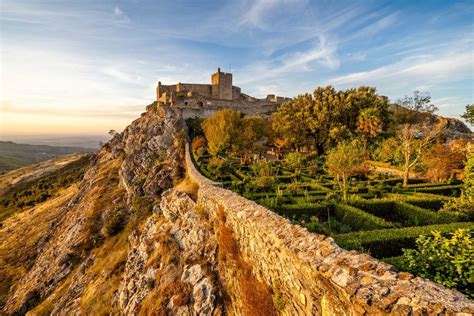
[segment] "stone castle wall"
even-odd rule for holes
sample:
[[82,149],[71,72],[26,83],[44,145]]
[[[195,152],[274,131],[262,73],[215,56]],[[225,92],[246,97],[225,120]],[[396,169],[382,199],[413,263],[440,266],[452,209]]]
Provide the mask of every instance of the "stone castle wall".
[[461,293],[447,289],[440,285],[404,272],[396,272],[393,267],[369,256],[342,249],[328,236],[310,233],[300,226],[292,225],[289,221],[267,209],[228,190],[224,189],[214,182],[202,176],[196,169],[187,144],[186,149],[186,165],[188,177],[199,186],[198,195],[198,205],[208,210],[210,222],[218,222],[218,212],[225,214],[226,224],[230,227],[242,253],[256,277],[267,284],[279,299],[279,313],[286,315],[352,315],[375,314],[418,315],[437,314],[474,313],[474,303]]

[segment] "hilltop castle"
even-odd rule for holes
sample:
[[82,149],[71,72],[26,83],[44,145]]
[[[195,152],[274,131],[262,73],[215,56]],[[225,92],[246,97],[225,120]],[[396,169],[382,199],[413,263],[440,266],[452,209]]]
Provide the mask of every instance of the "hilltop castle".
[[291,98],[279,97],[272,94],[263,99],[254,98],[241,92],[241,88],[233,85],[233,81],[232,74],[223,72],[218,68],[217,72],[211,75],[211,84],[180,83],[172,85],[163,85],[159,81],[156,90],[156,98],[157,102],[163,104],[183,109],[183,114],[186,118],[194,116],[203,117],[210,115],[214,111],[224,108],[229,108],[249,114],[264,114],[275,109],[275,107],[287,101]]

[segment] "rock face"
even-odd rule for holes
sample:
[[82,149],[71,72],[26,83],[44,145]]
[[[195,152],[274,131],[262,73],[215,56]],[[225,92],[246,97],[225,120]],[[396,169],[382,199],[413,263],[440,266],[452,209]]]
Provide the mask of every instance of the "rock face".
[[[116,297],[116,302],[124,314],[133,314],[139,310],[147,296],[169,296],[170,298],[166,305],[154,305],[156,309],[179,315],[206,315],[219,314],[222,307],[216,299],[219,290],[217,282],[212,278],[216,273],[216,260],[217,244],[210,230],[204,224],[196,212],[196,204],[186,193],[171,190],[164,193],[160,208],[162,215],[161,219],[157,214],[149,218],[141,232],[135,231],[129,238],[132,249],[129,253],[122,283]],[[166,288],[170,292],[163,293],[165,282],[171,282],[175,285],[180,284],[186,289],[184,293],[177,291],[180,287]],[[164,244],[172,242],[175,257],[171,260],[166,254]],[[187,296],[184,300],[179,296],[183,294]]]
[[[151,203],[158,199],[163,191],[173,186],[173,180],[182,174],[183,137],[182,120],[169,108],[160,108],[153,105],[147,108],[147,112],[125,129],[121,134],[117,134],[97,153],[91,168],[86,173],[77,194],[63,210],[63,216],[49,229],[47,241],[41,245],[41,250],[32,267],[11,294],[5,307],[5,312],[22,314],[36,306],[67,281],[71,283],[65,293],[57,294],[63,297],[55,303],[64,310],[65,306],[77,305],[72,302],[82,295],[82,291],[87,283],[87,267],[94,261],[93,252],[100,248],[111,234],[105,231],[109,222],[120,226],[117,216],[124,222],[131,218],[137,217],[133,199],[137,197],[146,198]],[[69,301],[64,299],[69,296]]]

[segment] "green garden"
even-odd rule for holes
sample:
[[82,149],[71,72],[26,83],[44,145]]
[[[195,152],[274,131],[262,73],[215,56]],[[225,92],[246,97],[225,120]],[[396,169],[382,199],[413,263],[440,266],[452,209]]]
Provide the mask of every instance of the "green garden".
[[[459,148],[470,148],[468,143],[457,144],[443,134],[443,122],[430,121],[435,107],[417,94],[400,102],[406,111],[394,113],[388,110],[388,101],[377,96],[375,91],[365,87],[337,92],[330,87],[316,89],[313,95],[302,95],[282,106],[269,117],[246,116],[229,110],[219,111],[206,120],[192,119],[187,121],[195,160],[202,174],[229,189],[268,208],[309,231],[330,236],[343,248],[362,252],[392,264],[402,270],[412,272],[473,295],[474,267],[472,235],[474,228],[474,155],[468,151],[461,152]],[[327,113],[322,119],[320,113]]]

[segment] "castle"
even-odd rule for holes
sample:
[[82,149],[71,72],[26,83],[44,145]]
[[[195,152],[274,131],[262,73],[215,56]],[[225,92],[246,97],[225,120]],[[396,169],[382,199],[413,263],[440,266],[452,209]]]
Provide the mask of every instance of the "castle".
[[205,117],[217,110],[224,108],[229,108],[249,114],[264,114],[275,109],[279,105],[292,99],[283,97],[276,96],[272,94],[263,99],[254,98],[241,92],[241,88],[233,85],[233,79],[232,74],[223,72],[218,68],[217,72],[211,75],[211,84],[180,83],[172,85],[163,85],[159,81],[156,90],[156,97],[157,103],[172,106],[181,109],[185,117],[193,117],[191,116]]

